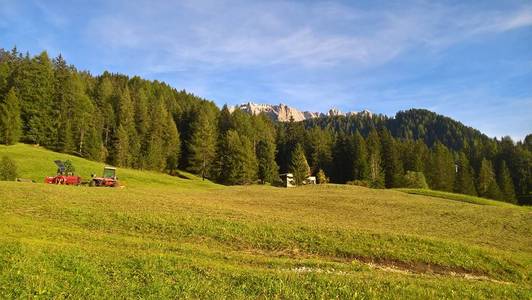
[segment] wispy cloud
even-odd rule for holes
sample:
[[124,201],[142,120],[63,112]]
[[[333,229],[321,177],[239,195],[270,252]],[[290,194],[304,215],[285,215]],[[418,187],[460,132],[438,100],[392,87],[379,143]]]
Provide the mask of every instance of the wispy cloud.
[[[264,1],[208,0],[158,1],[96,0],[90,3],[53,1],[18,1],[0,0],[0,38],[11,46],[23,38],[31,50],[58,49],[81,68],[87,68],[96,73],[107,70],[163,80],[223,104],[254,100],[264,102],[286,102],[304,109],[324,110],[333,105],[348,110],[368,108],[387,113],[410,107],[432,108],[448,114],[463,102],[465,112],[479,102],[489,103],[484,112],[484,119],[495,118],[493,107],[499,107],[503,99],[530,99],[532,92],[524,87],[532,83],[530,41],[532,37],[532,4],[520,0],[439,2],[419,0],[405,1]],[[517,113],[520,120],[530,120],[532,109],[520,105]]]
[[[430,51],[447,47],[463,39],[482,33],[508,30],[531,25],[532,17],[529,8],[516,8],[510,11],[472,12],[463,8],[428,4],[399,6],[377,11],[331,3],[314,3],[272,2],[268,3],[221,1],[187,1],[180,5],[152,6],[151,2],[95,18],[88,25],[87,31],[91,39],[99,40],[104,47],[135,49],[149,59],[151,51],[157,51],[158,63],[147,61],[144,67],[147,72],[164,72],[182,70],[186,68],[202,68],[206,69],[257,66],[285,65],[306,68],[328,68],[347,64],[359,68],[374,67],[390,61],[414,47],[428,47]],[[167,17],[169,11],[175,12],[172,18]]]

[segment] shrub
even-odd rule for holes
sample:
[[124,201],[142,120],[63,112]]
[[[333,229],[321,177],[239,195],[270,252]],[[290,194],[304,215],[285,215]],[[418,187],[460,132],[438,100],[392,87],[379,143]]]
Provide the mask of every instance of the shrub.
[[428,189],[428,185],[425,178],[424,174],[421,172],[407,171],[406,175],[404,177],[404,181],[405,187],[411,188],[415,188]]
[[17,174],[17,169],[16,164],[13,160],[6,156],[3,156],[1,161],[0,162],[0,180],[5,181],[12,181],[16,180]]
[[316,175],[317,183],[320,184],[325,184],[329,182],[329,178],[328,178],[325,173],[321,168]]

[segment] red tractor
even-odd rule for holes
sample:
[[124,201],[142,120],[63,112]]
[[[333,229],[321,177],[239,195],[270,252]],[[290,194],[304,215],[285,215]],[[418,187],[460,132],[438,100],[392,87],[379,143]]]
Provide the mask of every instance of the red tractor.
[[65,165],[62,161],[58,160],[53,161],[57,166],[58,168],[57,173],[55,176],[51,177],[47,176],[45,179],[45,183],[50,184],[74,185],[78,185],[81,184],[81,177],[77,176],[76,176],[72,173],[68,172],[67,174]]
[[116,176],[116,168],[107,166],[104,169],[103,176],[101,177],[96,177],[95,174],[90,175],[92,178],[90,182],[89,181],[89,186],[94,187],[119,187],[119,183]]

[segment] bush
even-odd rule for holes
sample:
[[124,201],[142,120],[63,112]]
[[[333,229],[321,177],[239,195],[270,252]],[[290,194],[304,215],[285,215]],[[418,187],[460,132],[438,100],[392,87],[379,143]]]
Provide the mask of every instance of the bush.
[[17,169],[16,164],[13,160],[6,156],[3,156],[1,161],[0,162],[0,180],[5,181],[12,181],[16,180],[17,176]]
[[425,178],[424,174],[421,172],[407,171],[406,175],[404,177],[404,181],[405,187],[412,188],[428,189],[428,185]]
[[329,178],[328,178],[325,173],[321,168],[316,175],[317,183],[320,184],[325,184],[329,182]]

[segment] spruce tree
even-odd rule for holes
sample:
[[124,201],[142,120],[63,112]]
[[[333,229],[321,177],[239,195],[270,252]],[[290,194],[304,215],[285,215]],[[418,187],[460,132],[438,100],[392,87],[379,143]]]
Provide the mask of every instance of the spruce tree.
[[166,167],[170,174],[171,174],[176,170],[180,155],[181,144],[180,140],[180,136],[173,118],[169,113],[166,119],[165,134],[164,138],[165,144],[164,146],[166,151]]
[[369,176],[370,183],[371,187],[378,188],[384,188],[384,178],[382,170],[381,161],[381,148],[380,139],[378,134],[376,130],[372,128],[369,134],[366,142],[368,150]]
[[129,159],[129,143],[128,134],[125,128],[121,124],[118,128],[114,142],[113,149],[114,153],[113,154],[113,163],[117,166],[122,167],[126,167]]
[[434,146],[428,166],[428,169],[426,173],[429,185],[432,189],[451,192],[453,191],[456,172],[456,168],[453,155],[443,144],[437,142]]
[[309,163],[311,167],[311,173],[315,174],[320,168],[326,171],[330,172],[332,165],[333,158],[332,157],[333,139],[332,135],[329,130],[322,129],[318,127],[313,127],[308,130],[308,146],[310,155],[309,156]]
[[385,187],[389,188],[400,187],[403,175],[402,165],[399,159],[399,154],[396,148],[395,142],[389,131],[386,129],[381,130],[382,159],[382,163],[384,172]]
[[161,101],[157,101],[150,116],[149,135],[147,136],[146,155],[139,160],[144,168],[153,170],[162,171],[166,166],[167,152],[165,148],[166,133],[165,126],[167,126],[168,118],[168,114],[165,109],[164,103]]
[[307,162],[304,151],[301,145],[297,144],[294,150],[291,155],[290,170],[293,174],[296,185],[301,185],[306,179],[310,174],[310,168]]
[[219,151],[219,179],[222,183],[231,185],[240,184],[248,184],[253,183],[256,178],[257,170],[257,163],[251,142],[245,137],[240,137],[237,131],[230,129],[223,135],[222,140],[221,147]]
[[274,142],[268,139],[263,139],[258,142],[256,150],[256,155],[258,162],[258,177],[262,183],[273,183],[278,180],[279,176],[279,168],[275,160],[275,154],[276,150]]
[[354,156],[353,160],[353,164],[354,180],[369,180],[369,174],[368,155],[366,143],[364,139],[357,129],[353,138]]
[[57,135],[57,128],[54,123],[53,109],[54,77],[52,64],[46,52],[42,52],[41,54],[31,59],[27,56],[21,61],[13,76],[13,80],[17,95],[21,102],[21,117],[23,121],[23,136],[25,141],[48,146],[52,145],[54,139]]
[[471,167],[465,153],[460,152],[458,156],[457,166],[457,170],[454,187],[454,192],[458,193],[471,195],[476,196],[477,194],[474,183],[474,178]]
[[216,150],[216,130],[214,122],[207,113],[201,110],[197,110],[195,113],[195,117],[191,127],[192,134],[190,139],[187,144],[188,154],[188,165],[187,169],[192,172],[201,175],[203,179],[209,177],[213,162],[215,158]]
[[516,199],[515,194],[514,185],[510,176],[510,172],[504,160],[500,164],[499,171],[497,175],[497,182],[500,189],[502,195],[502,199],[507,202],[516,203]]
[[21,133],[21,128],[20,107],[18,98],[16,95],[15,91],[12,87],[5,97],[4,101],[0,102],[0,142],[7,145],[11,145],[16,143],[19,141]]
[[345,183],[349,181],[353,180],[354,174],[354,169],[353,171],[354,163],[354,154],[353,145],[350,137],[341,132],[338,136],[333,146],[333,163],[334,171],[332,175],[333,176],[332,180],[336,183]]
[[[127,86],[122,92],[119,98],[118,107],[118,129],[116,139],[121,140],[127,140],[127,144],[123,143],[124,142],[115,143],[114,154],[119,158],[115,158],[115,163],[120,166],[125,167],[133,166],[134,160],[138,159],[140,147],[140,142],[137,136],[134,121],[134,110],[129,90]],[[115,146],[119,144],[121,146],[120,151]]]
[[479,174],[478,183],[478,191],[480,196],[483,197],[498,200],[502,198],[502,195],[500,189],[497,184],[493,168],[491,161],[484,158],[481,163]]

